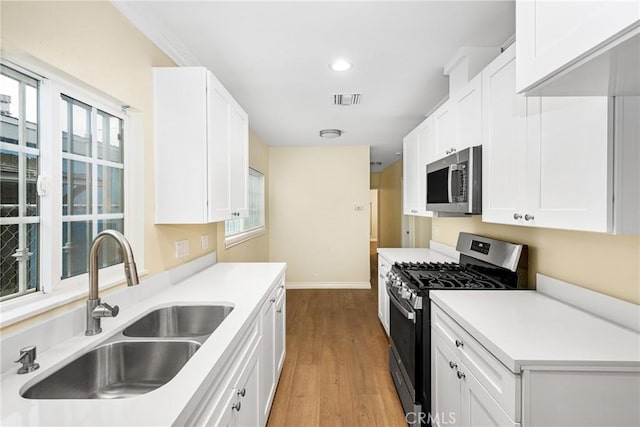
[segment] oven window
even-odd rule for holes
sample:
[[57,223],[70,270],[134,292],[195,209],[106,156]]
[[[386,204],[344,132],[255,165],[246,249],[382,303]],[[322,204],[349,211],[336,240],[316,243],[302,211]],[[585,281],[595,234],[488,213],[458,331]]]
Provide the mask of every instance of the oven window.
[[392,304],[390,304],[390,333],[392,342],[397,352],[401,359],[402,364],[405,368],[413,389],[415,390],[416,371],[416,325],[402,313]]
[[427,176],[427,203],[449,203],[448,194],[448,167],[428,173]]

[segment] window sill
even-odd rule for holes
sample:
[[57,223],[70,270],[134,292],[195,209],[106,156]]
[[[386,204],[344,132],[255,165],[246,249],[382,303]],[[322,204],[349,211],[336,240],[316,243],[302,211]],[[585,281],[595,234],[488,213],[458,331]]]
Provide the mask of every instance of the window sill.
[[225,238],[225,249],[228,249],[232,247],[240,244],[252,239],[260,236],[266,234],[266,227],[261,227],[256,229],[255,229],[231,236]]
[[[39,292],[3,302],[0,306],[0,329],[61,307],[80,300],[86,300],[88,293],[88,280],[83,283],[79,283],[61,288],[50,293],[45,293]],[[99,288],[101,292],[127,283],[123,273],[121,276],[102,283]],[[139,271],[140,278],[148,274],[148,270]]]

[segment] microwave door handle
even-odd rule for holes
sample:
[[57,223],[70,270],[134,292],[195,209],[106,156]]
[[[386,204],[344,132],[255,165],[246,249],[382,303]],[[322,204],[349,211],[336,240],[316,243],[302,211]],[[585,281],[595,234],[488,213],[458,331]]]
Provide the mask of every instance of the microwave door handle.
[[390,300],[396,307],[407,319],[412,321],[414,323],[416,322],[415,315],[415,313],[408,310],[404,307],[402,305],[396,298],[388,286],[386,290],[390,298]]

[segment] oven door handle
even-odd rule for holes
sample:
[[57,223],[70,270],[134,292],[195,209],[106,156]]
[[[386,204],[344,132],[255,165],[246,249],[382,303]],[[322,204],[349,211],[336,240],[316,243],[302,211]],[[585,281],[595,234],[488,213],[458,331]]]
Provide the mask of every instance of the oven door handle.
[[391,301],[396,307],[407,319],[412,321],[414,323],[416,322],[415,317],[415,312],[412,312],[406,309],[397,299],[390,289],[387,287],[386,291],[389,296]]
[[453,194],[452,187],[453,175],[453,171],[457,169],[456,165],[450,165],[448,168],[447,188],[448,194],[448,202],[451,203],[453,202]]

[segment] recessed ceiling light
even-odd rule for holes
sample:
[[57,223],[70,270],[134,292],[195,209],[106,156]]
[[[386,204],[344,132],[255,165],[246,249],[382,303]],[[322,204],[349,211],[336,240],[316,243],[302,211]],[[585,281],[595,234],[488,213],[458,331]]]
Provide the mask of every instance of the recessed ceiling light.
[[336,138],[341,136],[343,132],[341,130],[335,129],[324,129],[319,132],[320,137],[327,138]]
[[336,71],[340,72],[349,70],[352,68],[352,64],[345,60],[339,59],[341,60],[337,60],[332,63],[331,63],[329,67],[334,71]]

